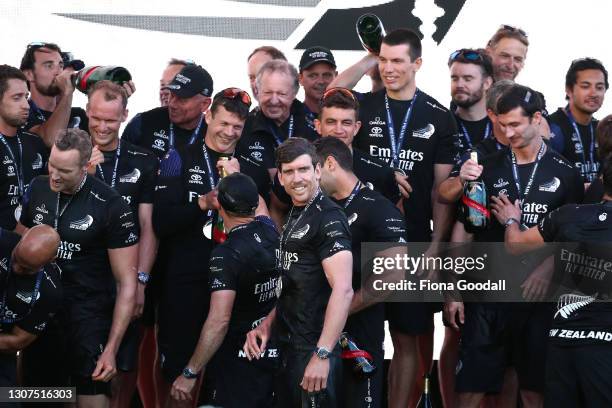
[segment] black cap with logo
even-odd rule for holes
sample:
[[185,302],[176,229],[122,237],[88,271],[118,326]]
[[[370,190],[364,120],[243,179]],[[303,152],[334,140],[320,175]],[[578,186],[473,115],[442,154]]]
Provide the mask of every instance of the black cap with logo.
[[199,94],[209,97],[213,94],[213,81],[211,76],[205,69],[198,65],[192,64],[188,64],[175,76],[171,83],[167,85],[164,89],[168,89],[172,93],[180,98],[189,98]]
[[320,62],[325,62],[329,64],[334,68],[336,68],[336,65],[334,57],[330,50],[328,48],[320,46],[315,46],[305,50],[300,60],[299,69],[301,73],[305,69],[307,69],[313,65]]
[[224,210],[235,214],[248,216],[253,214],[259,203],[259,195],[257,187],[252,178],[247,175],[240,173],[234,173],[221,179],[218,185],[218,199],[219,203]]

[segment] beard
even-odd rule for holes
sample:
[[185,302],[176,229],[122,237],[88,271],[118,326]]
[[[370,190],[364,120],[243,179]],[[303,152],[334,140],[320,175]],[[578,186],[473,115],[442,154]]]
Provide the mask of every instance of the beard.
[[[483,98],[484,94],[484,90],[482,87],[477,91],[468,95],[466,99],[457,99],[455,95],[452,96],[452,102],[457,106],[466,109],[471,107],[477,103]],[[462,95],[466,95],[464,92]]]
[[43,95],[51,97],[58,96],[61,92],[58,86],[56,84],[54,79],[51,84],[47,86],[44,87],[39,84],[36,81],[35,86],[38,92]]
[[18,128],[26,124],[27,122],[27,116],[26,118],[20,117],[3,117],[4,122],[8,124],[9,126],[13,127]]

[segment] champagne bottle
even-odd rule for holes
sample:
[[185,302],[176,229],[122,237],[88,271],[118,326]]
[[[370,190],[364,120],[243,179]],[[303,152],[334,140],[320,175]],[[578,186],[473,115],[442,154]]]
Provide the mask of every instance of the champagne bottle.
[[431,401],[430,388],[430,381],[429,374],[426,374],[424,380],[424,390],[422,395],[417,405],[417,408],[432,408],[433,406]]
[[131,75],[127,69],[119,66],[90,66],[82,69],[76,74],[74,75],[73,79],[76,89],[87,95],[89,89],[97,82],[103,80],[109,80],[120,85],[132,79]]
[[[225,230],[223,219],[217,211],[216,215],[217,219],[213,227],[212,236],[214,242],[219,243],[223,243],[227,238],[227,234]],[[220,179],[226,177],[227,173],[224,168],[221,168],[219,176],[220,176]],[[220,157],[219,160],[226,161],[230,159],[229,157]]]
[[386,34],[382,22],[379,17],[374,14],[364,14],[357,19],[356,26],[356,30],[362,45],[365,50],[372,53],[377,54],[379,53],[383,38]]
[[[462,199],[462,210],[464,215],[465,223],[464,223],[466,231],[471,233],[484,230],[488,228],[490,217],[490,213],[488,209],[488,198],[485,184],[480,177],[478,179],[465,182],[464,191]],[[478,163],[478,157],[476,152],[472,151],[470,155],[470,159]]]
[[372,375],[377,368],[372,364],[373,358],[368,352],[360,349],[354,341],[350,338],[346,332],[342,332],[339,342],[342,349],[341,358],[353,361],[353,370],[357,375],[367,377]]

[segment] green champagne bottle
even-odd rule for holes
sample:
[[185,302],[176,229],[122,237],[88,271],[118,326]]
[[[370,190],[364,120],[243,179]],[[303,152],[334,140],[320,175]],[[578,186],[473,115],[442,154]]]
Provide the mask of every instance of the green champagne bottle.
[[91,66],[83,68],[73,78],[76,89],[87,95],[89,89],[97,82],[103,80],[109,80],[120,85],[132,79],[132,76],[126,68],[118,66]]
[[[227,233],[225,230],[223,219],[217,211],[216,217],[217,219],[213,227],[212,236],[213,241],[217,243],[223,243],[227,238]],[[225,177],[228,175],[223,167],[219,173],[220,179]],[[229,157],[220,157],[219,160],[226,161],[230,159]]]
[[[464,224],[466,231],[472,233],[488,229],[490,218],[490,213],[488,207],[488,198],[485,184],[480,177],[472,181],[467,181],[464,186],[464,193],[462,199],[462,209],[465,220]],[[472,160],[478,163],[478,155],[473,150],[470,154]]]
[[365,50],[371,53],[377,54],[379,53],[383,38],[386,34],[382,22],[379,17],[374,14],[364,14],[357,19],[356,26],[356,30],[362,45]]
[[430,386],[430,381],[429,374],[426,374],[424,380],[424,390],[422,395],[417,405],[417,408],[433,408],[432,401],[431,403]]

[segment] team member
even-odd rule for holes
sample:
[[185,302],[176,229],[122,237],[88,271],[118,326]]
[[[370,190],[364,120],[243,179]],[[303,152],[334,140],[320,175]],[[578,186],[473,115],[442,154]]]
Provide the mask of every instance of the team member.
[[302,55],[299,66],[299,81],[304,90],[304,108],[306,115],[306,124],[310,129],[315,130],[314,121],[319,113],[319,104],[324,92],[328,86],[337,75],[335,59],[333,55],[329,49],[321,46],[317,46],[306,49]]
[[404,219],[400,212],[393,204],[378,193],[366,187],[353,172],[353,158],[348,147],[337,138],[323,138],[316,141],[315,145],[322,164],[321,169],[321,187],[335,202],[343,208],[348,218],[352,238],[353,258],[353,287],[356,291],[351,304],[345,330],[354,340],[360,348],[370,354],[370,358],[377,370],[372,378],[358,377],[351,372],[354,367],[346,367],[342,382],[342,394],[344,406],[369,408],[382,407],[382,394],[384,375],[384,351],[382,347],[385,335],[384,330],[385,312],[384,303],[376,303],[370,298],[364,297],[361,289],[362,277],[361,242],[406,242]]
[[167,86],[171,84],[172,81],[175,77],[185,66],[189,64],[193,64],[194,62],[175,58],[173,58],[168,61],[167,67],[164,70],[160,79],[160,87],[159,92],[160,106],[164,107],[169,105],[170,97],[171,93]]
[[338,389],[339,359],[337,348],[340,333],[345,324],[353,293],[351,282],[352,259],[350,234],[346,216],[341,209],[322,193],[319,187],[320,167],[314,147],[306,139],[292,138],[281,145],[276,152],[280,181],[292,199],[293,205],[280,241],[278,259],[281,275],[280,294],[276,308],[266,317],[258,327],[248,333],[244,349],[249,359],[258,359],[265,350],[270,334],[272,323],[276,322],[280,333],[282,366],[279,376],[277,400],[278,406],[297,407],[338,407]]
[[209,73],[199,65],[189,64],[182,68],[167,87],[171,93],[168,106],[155,108],[138,114],[129,122],[124,131],[122,138],[136,145],[150,150],[161,160],[168,151],[190,144],[201,144],[206,131],[206,124],[204,120],[205,111],[209,108],[213,89],[213,80]]
[[560,108],[548,118],[553,135],[552,143],[557,150],[580,170],[585,183],[591,183],[597,178],[599,166],[597,151],[597,144],[595,132],[598,122],[593,116],[602,106],[605,94],[609,86],[608,79],[608,72],[600,61],[592,58],[583,58],[572,61],[567,72],[565,82],[566,98],[569,104],[564,108]]
[[0,148],[2,160],[0,175],[0,227],[9,230],[14,230],[20,217],[24,193],[33,177],[46,173],[46,164],[48,157],[47,149],[42,140],[37,136],[23,130],[22,127],[27,121],[29,109],[27,98],[28,92],[26,78],[20,70],[7,65],[0,65]]
[[0,229],[0,291],[3,300],[0,304],[2,318],[0,324],[0,383],[2,387],[17,386],[15,352],[24,349],[44,332],[48,321],[52,318],[61,302],[62,292],[59,268],[53,263],[60,241],[58,234],[50,226],[36,226],[25,233],[21,240],[18,234]]
[[[108,81],[100,81],[91,88],[88,94],[87,112],[90,131],[96,152],[89,161],[90,171],[97,177],[119,193],[130,207],[133,213],[138,219],[138,226],[140,239],[138,247],[138,282],[134,315],[138,317],[142,314],[145,296],[145,290],[155,258],[157,242],[152,226],[153,198],[159,162],[153,153],[133,145],[127,141],[119,139],[119,126],[127,119],[127,94],[123,87]],[[113,394],[113,399],[118,401],[118,406],[129,404],[136,384],[136,373],[131,373],[136,367],[140,337],[140,324],[133,322],[126,333],[119,354],[119,368],[121,375],[116,378]]]
[[274,151],[281,143],[289,138],[297,136],[313,140],[317,137],[315,132],[307,126],[304,105],[295,98],[299,89],[299,83],[298,74],[294,66],[282,60],[271,60],[264,64],[257,73],[256,84],[258,90],[259,110],[254,115],[250,115],[245,125],[238,149],[240,155],[254,161],[263,168],[267,169],[272,180],[276,172],[274,160]]
[[494,77],[495,81],[504,79],[508,79],[514,81],[524,66],[528,50],[529,42],[526,32],[519,28],[508,25],[502,25],[494,34],[488,42],[486,49],[491,58],[494,70]]
[[161,290],[158,314],[158,344],[163,375],[165,382],[160,401],[166,400],[172,384],[186,366],[197,343],[209,306],[208,275],[202,272],[202,265],[207,265],[218,229],[214,228],[218,220],[214,199],[221,170],[230,173],[239,171],[251,175],[254,180],[265,180],[259,184],[260,195],[267,191],[269,180],[266,170],[258,174],[259,168],[246,161],[234,157],[236,144],[240,138],[250,105],[250,96],[238,88],[228,88],[215,95],[212,105],[205,118],[208,125],[203,144],[194,144],[170,151],[160,165],[160,173],[156,190],[153,214],[153,224],[161,245],[165,247],[167,258],[163,265],[165,280]]
[[255,100],[258,100],[258,95],[256,83],[256,78],[260,69],[266,62],[277,59],[287,61],[287,59],[283,52],[272,46],[261,46],[252,51],[247,60],[247,72],[252,93]]
[[492,126],[486,110],[486,94],[493,83],[493,68],[489,56],[482,50],[462,49],[451,53],[448,63],[450,70],[452,103],[456,106],[454,115],[460,130],[462,144],[465,149],[473,150],[474,146],[492,136]]
[[[603,183],[605,191],[602,202],[596,204],[576,205],[566,205],[548,214],[538,225],[522,232],[516,225],[510,225],[506,230],[506,242],[528,244],[517,247],[513,245],[508,248],[537,248],[547,242],[560,242],[556,249],[555,268],[558,275],[556,279],[560,285],[558,303],[549,334],[549,346],[546,373],[546,384],[545,407],[573,407],[578,406],[591,407],[610,406],[612,402],[610,374],[612,369],[609,343],[612,336],[610,329],[610,304],[608,300],[611,287],[608,271],[601,267],[611,261],[609,244],[612,240],[612,220],[608,215],[612,208],[612,155],[602,162]],[[521,218],[521,209],[504,197],[493,202],[493,212],[500,223]]]
[[[576,169],[556,152],[546,146],[539,133],[539,121],[543,120],[541,113],[543,106],[541,99],[532,89],[515,84],[499,98],[497,106],[497,119],[510,144],[510,148],[485,157],[476,174],[467,176],[468,181],[482,176],[488,194],[492,196],[506,195],[512,202],[519,200],[522,210],[522,217],[517,222],[528,227],[535,225],[549,212],[567,203],[580,202],[583,192],[582,184]],[[509,308],[498,304],[484,303],[466,303],[465,308],[465,319],[461,331],[460,357],[456,379],[456,389],[459,394],[459,407],[477,407],[485,393],[498,393],[501,389],[505,370],[508,365],[507,356],[512,356],[512,364],[517,371],[523,404],[527,406],[539,406],[543,389],[546,332],[550,319],[547,308],[537,304],[522,308]],[[479,242],[503,242],[504,225],[493,222],[491,228],[483,232],[474,233],[473,240]],[[538,268],[526,276],[523,285],[527,294],[537,290],[537,283],[545,269]],[[514,344],[506,343],[500,333],[511,328],[515,339],[521,339]],[[456,320],[457,307],[451,307],[449,311],[448,319],[452,327],[458,328]],[[498,262],[490,267],[500,271],[508,270],[501,255]],[[517,273],[516,268],[508,273]]]
[[173,382],[172,397],[180,401],[189,400],[195,385],[197,374],[206,367],[204,400],[214,406],[233,407],[268,407],[272,405],[273,381],[279,353],[273,348],[268,348],[262,359],[248,362],[242,350],[246,333],[258,324],[275,306],[279,271],[276,267],[276,252],[279,242],[278,234],[263,205],[258,209],[259,197],[257,187],[250,177],[240,173],[235,173],[222,179],[218,187],[219,212],[223,218],[225,227],[229,231],[227,240],[212,251],[209,269],[210,311],[201,332],[198,344],[182,374]]
[[[116,373],[115,357],[125,331],[132,316],[136,286],[136,267],[138,234],[132,212],[121,196],[103,182],[87,175],[87,164],[92,148],[89,134],[77,129],[68,129],[58,134],[49,159],[49,176],[40,176],[33,180],[26,196],[21,222],[26,228],[43,223],[52,226],[59,232],[61,239],[57,262],[61,269],[64,298],[60,319],[66,338],[65,349],[44,351],[47,355],[32,356],[27,367],[37,373],[51,371],[52,381],[57,381],[67,369],[72,384],[77,386],[77,403],[92,406],[106,406],[110,392],[109,381]],[[47,360],[57,355],[61,362],[50,367]]]
[[[353,143],[354,147],[386,161],[396,170],[396,178],[403,196],[403,210],[406,215],[407,236],[411,241],[424,242],[430,241],[439,242],[447,239],[454,214],[453,207],[437,200],[437,185],[447,178],[458,155],[458,137],[455,123],[451,113],[431,97],[416,87],[415,76],[421,65],[421,41],[415,33],[406,29],[398,29],[390,32],[383,40],[379,56],[369,54],[340,74],[330,86],[347,86],[355,83],[377,64],[385,87],[382,91],[362,95],[360,102],[360,119],[363,124]],[[390,401],[395,406],[408,406],[410,390],[405,384],[412,384],[416,378],[417,361],[416,354],[416,336],[429,334],[433,328],[431,306],[423,303],[390,303],[388,307],[388,315],[394,347],[394,354],[390,369]],[[433,218],[433,235],[429,225]]]

